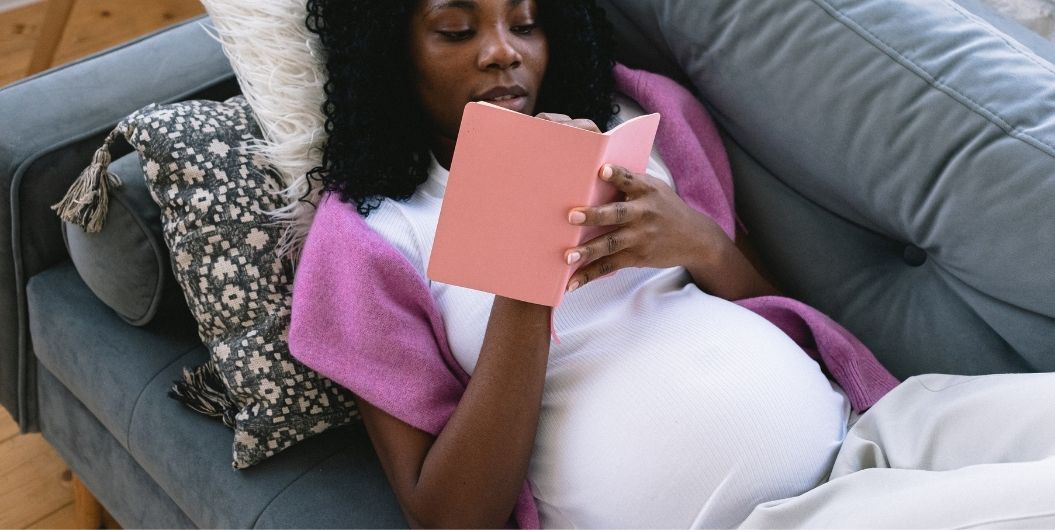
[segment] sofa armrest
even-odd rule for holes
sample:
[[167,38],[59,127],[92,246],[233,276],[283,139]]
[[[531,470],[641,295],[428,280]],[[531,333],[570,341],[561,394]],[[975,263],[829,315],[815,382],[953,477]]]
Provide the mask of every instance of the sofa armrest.
[[147,104],[198,98],[222,99],[238,93],[237,83],[220,46],[201,26],[209,21],[203,16],[181,23],[79,61],[0,88],[0,228],[0,298],[6,302],[0,305],[0,403],[17,419],[23,432],[37,430],[35,376],[36,363],[29,341],[25,288],[28,278],[68,258],[61,236],[61,223],[49,206],[59,201],[71,183],[85,166],[108,132],[124,117]]

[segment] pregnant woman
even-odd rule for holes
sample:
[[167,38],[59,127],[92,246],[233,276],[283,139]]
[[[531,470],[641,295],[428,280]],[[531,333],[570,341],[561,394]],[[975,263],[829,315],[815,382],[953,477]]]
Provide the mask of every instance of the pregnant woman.
[[[874,494],[857,469],[886,466],[876,438],[904,452],[904,467],[923,467],[930,453],[896,422],[883,426],[905,410],[923,411],[917,425],[947,424],[943,411],[957,401],[918,382],[902,384],[859,420],[855,410],[870,406],[896,383],[879,367],[864,375],[828,362],[824,369],[780,327],[736,300],[769,300],[778,293],[745,255],[753,254],[710,216],[686,203],[688,183],[699,175],[685,175],[683,159],[665,160],[654,151],[644,174],[606,165],[598,175],[624,191],[624,202],[568,211],[568,223],[615,226],[612,233],[566,251],[562,259],[577,268],[561,306],[549,308],[428,280],[425,275],[464,105],[477,100],[598,132],[643,113],[644,95],[674,98],[672,85],[612,64],[612,34],[600,8],[585,0],[312,0],[308,22],[327,48],[328,141],[322,166],[313,173],[326,189],[298,268],[289,346],[299,360],[353,390],[374,447],[409,523],[415,526],[500,527],[509,522],[547,527],[704,527],[812,525],[838,495],[856,502]],[[985,456],[993,460],[1031,452],[1038,458],[1054,455],[1049,428]],[[990,395],[990,410],[1054,396],[1039,374],[1013,385],[1033,393],[1008,404]],[[942,441],[950,467],[978,455],[955,447],[954,439],[974,427],[967,425],[928,439]],[[719,142],[711,141],[704,150],[718,173],[729,171]],[[940,386],[971,388],[1000,386],[983,378],[951,378]],[[850,337],[853,366],[873,366],[874,359]],[[1005,516],[1000,498],[975,506],[1001,517]],[[848,487],[825,482],[839,473],[855,479]],[[858,521],[845,515],[825,520],[846,526]],[[561,333],[559,343],[550,341],[550,320]],[[924,493],[890,502],[919,502]],[[883,486],[902,488],[899,477]]]

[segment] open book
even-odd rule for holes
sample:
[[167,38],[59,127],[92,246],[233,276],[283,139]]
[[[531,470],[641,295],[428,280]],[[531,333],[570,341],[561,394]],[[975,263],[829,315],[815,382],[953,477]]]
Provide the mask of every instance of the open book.
[[570,277],[579,264],[567,265],[564,252],[613,228],[572,226],[566,218],[573,207],[600,205],[622,199],[622,194],[612,185],[599,179],[599,170],[605,162],[637,172],[645,171],[661,115],[657,114],[640,115],[602,134],[538,118],[484,102],[470,102],[464,110],[427,272],[431,280],[493,293],[515,299],[553,307],[559,305]]

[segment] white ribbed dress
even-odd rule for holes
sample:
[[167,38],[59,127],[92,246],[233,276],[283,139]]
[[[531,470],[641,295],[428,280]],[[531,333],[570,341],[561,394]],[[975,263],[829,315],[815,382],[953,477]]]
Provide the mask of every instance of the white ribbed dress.
[[[844,394],[822,374],[817,364],[775,326],[745,308],[699,291],[683,267],[664,269],[626,269],[567,294],[555,313],[555,327],[562,342],[551,346],[538,432],[529,471],[543,527],[730,527],[740,523],[757,503],[798,495],[825,480],[845,434],[850,405]],[[365,220],[425,275],[448,173],[434,158],[429,178],[407,202],[387,200]],[[428,281],[444,321],[452,353],[467,372],[474,372],[493,300],[492,294]],[[654,150],[647,172],[672,185],[669,172]],[[616,97],[621,109],[615,123],[643,113],[632,100]]]

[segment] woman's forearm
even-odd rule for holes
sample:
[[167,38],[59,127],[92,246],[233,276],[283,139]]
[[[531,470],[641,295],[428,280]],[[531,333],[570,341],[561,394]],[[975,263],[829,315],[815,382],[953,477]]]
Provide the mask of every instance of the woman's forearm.
[[452,416],[430,449],[423,463],[414,494],[414,505],[418,524],[452,527],[502,527],[508,520],[525,480],[537,429],[549,349],[549,327],[551,308],[496,296],[477,364],[466,390]]
[[731,240],[728,244],[718,245],[718,250],[705,256],[700,256],[698,260],[686,266],[695,283],[700,289],[713,295],[732,301],[760,296],[781,294],[751,263]]

